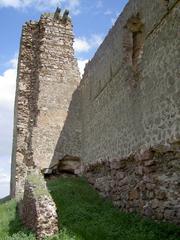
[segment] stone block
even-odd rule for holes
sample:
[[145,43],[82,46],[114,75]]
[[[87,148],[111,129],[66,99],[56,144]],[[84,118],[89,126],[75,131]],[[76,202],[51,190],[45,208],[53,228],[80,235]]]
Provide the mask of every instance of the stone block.
[[176,211],[173,209],[165,209],[164,214],[164,218],[168,220],[171,220],[175,218]]
[[155,199],[153,201],[152,199],[151,205],[153,209],[155,209],[161,206],[161,202],[159,200]]
[[123,172],[118,172],[120,171],[117,172],[115,178],[116,176],[117,181],[119,181],[125,177],[125,173]]
[[147,149],[149,150],[141,151],[141,150],[135,154],[135,160],[138,161],[142,161],[151,160],[152,159],[154,155],[151,149]]
[[146,168],[147,167],[155,165],[157,163],[153,160],[148,160],[150,161],[146,161],[144,164]]
[[148,217],[152,217],[154,213],[154,209],[153,211],[152,207],[148,206],[145,206],[144,209],[144,215]]
[[136,190],[132,190],[134,191],[130,191],[129,194],[129,199],[131,200],[135,200],[139,198],[139,192]]
[[161,190],[157,190],[156,193],[156,198],[160,200],[165,200],[167,197],[166,192]]
[[135,171],[137,175],[141,175],[142,177],[143,173],[143,167],[141,166],[137,166],[139,167],[136,167]]
[[58,166],[58,171],[61,172],[67,172],[75,174],[76,171],[81,168],[81,161],[79,157],[67,155],[65,156],[59,161]]
[[113,160],[110,162],[110,166],[111,170],[116,170],[125,168],[126,164],[126,160]]

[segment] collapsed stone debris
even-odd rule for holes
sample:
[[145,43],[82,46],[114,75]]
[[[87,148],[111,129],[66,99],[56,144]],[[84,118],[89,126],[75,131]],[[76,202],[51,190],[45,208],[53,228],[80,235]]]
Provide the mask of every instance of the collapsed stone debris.
[[164,146],[158,145],[153,148],[143,151],[139,151],[130,155],[126,158],[109,160],[107,159],[100,160],[92,163],[86,164],[83,169],[79,174],[86,176],[88,180],[101,194],[103,196],[111,199],[115,206],[119,207],[119,208],[128,212],[138,212],[145,216],[160,220],[166,219],[164,220],[180,224],[180,207],[179,202],[180,190],[179,186],[180,182],[180,177],[179,172],[180,168],[179,161],[179,143]]
[[55,204],[47,188],[43,177],[40,172],[36,169],[29,169],[27,177],[25,182],[24,193],[23,199],[19,202],[19,210],[22,221],[26,227],[36,233],[37,239],[44,239],[45,237],[52,236],[58,232],[58,221]]

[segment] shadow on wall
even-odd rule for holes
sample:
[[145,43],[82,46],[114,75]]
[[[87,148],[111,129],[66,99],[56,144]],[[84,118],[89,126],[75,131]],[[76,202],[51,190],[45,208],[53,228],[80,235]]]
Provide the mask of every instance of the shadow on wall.
[[69,156],[76,157],[80,158],[81,156],[81,110],[80,112],[81,103],[80,99],[81,99],[80,95],[81,93],[79,88],[77,88],[72,95],[72,99],[69,106],[67,117],[64,123],[63,129],[60,131],[60,135],[56,145],[52,159],[50,164],[50,168],[57,164],[63,157],[68,155]]

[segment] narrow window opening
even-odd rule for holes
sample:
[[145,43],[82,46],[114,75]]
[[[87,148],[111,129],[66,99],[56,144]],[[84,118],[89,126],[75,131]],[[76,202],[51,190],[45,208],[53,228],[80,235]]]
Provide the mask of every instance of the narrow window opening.
[[136,71],[137,71],[142,57],[143,49],[143,39],[142,32],[133,32],[132,35],[133,40],[132,55],[132,64],[135,72]]
[[132,18],[128,20],[127,25],[128,30],[131,32],[131,36],[132,40],[131,41],[132,45],[131,50],[131,60],[132,66],[134,73],[135,77],[139,77],[139,74],[141,70],[140,67],[140,65],[143,53],[144,39],[144,26],[139,17],[140,16],[135,16],[137,17],[132,17]]

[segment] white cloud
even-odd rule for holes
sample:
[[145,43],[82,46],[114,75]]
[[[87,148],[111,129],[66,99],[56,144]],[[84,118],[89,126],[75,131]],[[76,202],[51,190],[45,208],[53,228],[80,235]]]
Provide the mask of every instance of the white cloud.
[[78,64],[81,76],[83,75],[85,66],[88,61],[88,59],[84,59],[83,61],[83,59],[79,59],[78,62]]
[[41,11],[44,10],[48,10],[53,7],[55,7],[59,5],[61,6],[61,5],[65,8],[67,8],[75,15],[79,13],[80,11],[79,6],[80,8],[80,0],[51,0],[47,1],[41,0],[0,0],[0,7],[12,7],[17,9],[21,9],[29,7],[33,7]]
[[80,0],[67,0],[67,2],[66,0],[67,4],[66,8],[68,9],[73,13],[71,14],[78,15],[80,12]]
[[2,198],[8,195],[9,195],[10,185],[10,172],[5,170],[4,168],[0,168],[0,198]]
[[7,69],[1,76],[0,74],[0,130],[1,134],[0,143],[0,157],[6,155],[10,155],[11,153],[12,135],[13,123],[13,119],[15,92],[16,85],[17,65],[17,58],[13,58],[10,62],[11,64],[11,68]]
[[10,191],[10,183],[9,182],[7,183],[3,183],[1,184],[0,182],[0,199],[5,197],[9,195]]
[[0,0],[0,6],[3,7],[8,7],[19,8],[23,8],[29,5],[31,1],[27,0],[28,1],[20,0]]
[[[75,49],[76,54],[81,53],[86,53],[92,50],[93,49],[94,51],[96,47],[97,49],[101,43],[102,43],[103,39],[102,35],[96,34],[92,34],[90,38],[82,37],[75,38],[74,47],[74,51]],[[78,64],[81,76],[82,76],[84,72],[84,68],[86,64],[88,61],[88,59],[84,59],[82,58],[78,59]]]
[[75,38],[74,47],[75,51],[79,53],[80,52],[87,52],[89,51],[91,47],[88,41],[85,37],[78,37],[80,38]]
[[15,54],[15,57],[9,61],[10,64],[12,68],[16,70],[17,69],[18,61],[18,56],[19,55]]
[[[11,158],[12,140],[13,122],[13,110],[15,93],[16,79],[17,58],[14,58],[9,61],[9,63],[11,67],[5,71],[1,76],[0,74],[0,131],[1,135],[0,142],[0,167],[1,165],[0,172],[0,198],[7,196],[9,194],[10,170],[10,163],[9,159]],[[3,157],[6,156],[5,158]]]
[[0,75],[0,103],[1,107],[3,105],[4,107],[12,109],[14,103],[15,91],[16,82],[17,66],[17,59],[13,58],[10,62],[12,66],[12,68],[6,70],[3,74],[4,75]]
[[86,37],[83,37],[75,38],[74,46],[75,52],[79,53],[83,52],[87,52],[94,48],[96,48],[102,43],[103,39],[103,37],[102,36],[97,34],[93,34],[88,40]]
[[9,195],[10,185],[10,157],[8,156],[0,156],[0,198],[2,198],[8,195]]
[[92,48],[93,47],[100,47],[98,46],[102,43],[103,39],[103,36],[102,35],[94,34],[93,34],[90,40]]
[[[10,108],[4,103],[2,104],[0,104],[0,131],[1,135],[0,140],[0,159],[5,155],[9,156],[10,159],[12,146],[13,128],[13,106]],[[1,163],[0,166],[2,166]],[[12,104],[13,105],[13,101]]]
[[4,169],[0,168],[0,184],[6,184],[10,182],[10,174],[7,173]]

